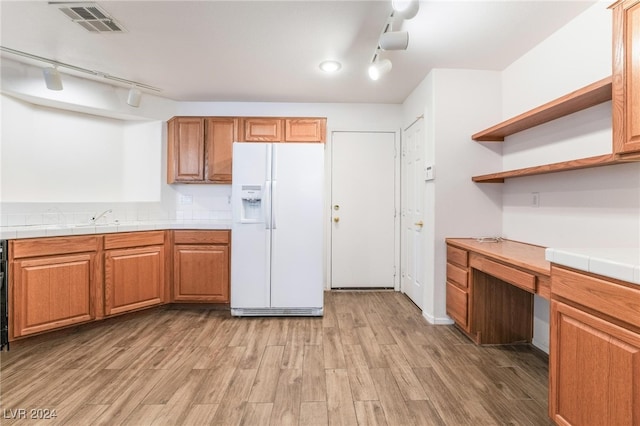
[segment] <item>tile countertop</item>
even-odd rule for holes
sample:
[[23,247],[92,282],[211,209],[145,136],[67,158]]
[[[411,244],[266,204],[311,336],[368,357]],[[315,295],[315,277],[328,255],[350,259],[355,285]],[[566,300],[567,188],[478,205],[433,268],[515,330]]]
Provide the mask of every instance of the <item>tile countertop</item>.
[[127,222],[93,225],[86,224],[15,226],[0,227],[0,239],[15,239],[60,236],[80,235],[155,230],[188,229],[215,230],[226,230],[231,229],[231,220],[177,220],[171,221],[167,220],[165,221],[149,221]]
[[562,265],[576,269],[640,285],[640,249],[634,248],[601,248],[595,249],[573,248],[547,248],[545,251],[545,258],[550,262]]

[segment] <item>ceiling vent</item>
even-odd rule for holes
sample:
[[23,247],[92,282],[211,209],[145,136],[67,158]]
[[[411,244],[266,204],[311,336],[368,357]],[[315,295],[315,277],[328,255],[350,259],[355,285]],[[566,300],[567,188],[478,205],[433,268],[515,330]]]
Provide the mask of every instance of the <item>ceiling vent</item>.
[[103,9],[95,3],[65,2],[49,2],[49,4],[57,7],[69,18],[80,25],[87,30],[94,33],[121,33],[127,31],[118,22]]

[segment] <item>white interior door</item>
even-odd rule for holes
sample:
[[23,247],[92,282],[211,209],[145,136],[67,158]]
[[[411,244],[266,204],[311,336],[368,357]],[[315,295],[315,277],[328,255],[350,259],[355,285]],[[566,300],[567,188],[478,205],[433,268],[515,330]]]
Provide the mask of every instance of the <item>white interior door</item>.
[[396,203],[395,188],[396,184],[395,133],[387,132],[333,132],[332,137],[332,168],[331,209],[332,213],[331,250],[331,288],[395,288],[396,238]]
[[402,144],[401,203],[402,203],[401,230],[401,291],[407,295],[421,310],[423,306],[424,270],[424,237],[423,233],[424,223],[424,199],[426,188],[424,172],[425,152],[425,146],[423,130],[424,119],[420,119],[403,132]]

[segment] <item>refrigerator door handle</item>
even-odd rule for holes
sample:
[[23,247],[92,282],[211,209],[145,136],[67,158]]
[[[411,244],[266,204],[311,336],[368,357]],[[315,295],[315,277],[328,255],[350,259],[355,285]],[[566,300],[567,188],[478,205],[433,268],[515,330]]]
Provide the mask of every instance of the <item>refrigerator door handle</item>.
[[276,210],[277,204],[277,181],[273,180],[275,181],[272,181],[271,201],[272,207],[272,218],[271,216],[272,229],[276,229],[276,214],[277,208]]
[[272,194],[271,187],[271,181],[265,181],[264,190],[265,194],[264,195],[263,205],[264,213],[265,229],[271,229],[271,198]]

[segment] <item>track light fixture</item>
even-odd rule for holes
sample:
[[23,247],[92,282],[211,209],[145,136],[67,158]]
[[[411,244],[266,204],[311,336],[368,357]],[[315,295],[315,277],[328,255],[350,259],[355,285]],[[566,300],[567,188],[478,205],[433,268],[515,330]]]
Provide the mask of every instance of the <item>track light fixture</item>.
[[131,87],[128,95],[127,102],[130,106],[138,107],[140,103],[142,93],[140,89],[157,92],[161,92],[161,89],[142,83],[125,79],[107,74],[96,70],[91,70],[73,65],[42,57],[25,52],[1,46],[0,51],[43,62],[50,64],[52,66],[43,69],[43,74],[47,88],[51,90],[63,90],[61,77],[57,67],[63,67],[78,72],[83,73],[117,82]]
[[382,34],[379,39],[379,45],[380,49],[385,50],[406,50],[408,46],[409,39],[409,35],[407,31],[387,31]]
[[133,107],[139,107],[141,99],[142,93],[136,86],[132,86],[128,93],[127,104]]
[[395,15],[401,18],[406,19],[411,19],[417,15],[419,8],[419,0],[392,0],[392,6],[395,12]]
[[377,57],[371,64],[368,69],[368,73],[369,77],[373,80],[378,80],[382,76],[387,73],[392,69],[392,64],[390,60],[386,59],[381,60]]
[[62,80],[60,74],[57,69],[57,67],[48,67],[43,69],[43,74],[46,86],[49,90],[53,90],[58,91],[62,90],[63,88]]

